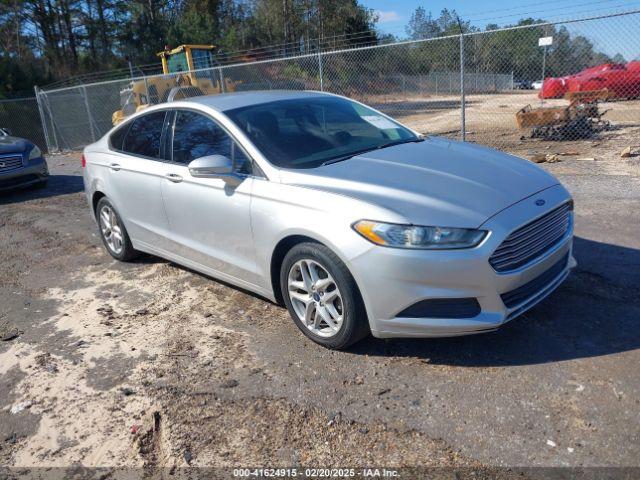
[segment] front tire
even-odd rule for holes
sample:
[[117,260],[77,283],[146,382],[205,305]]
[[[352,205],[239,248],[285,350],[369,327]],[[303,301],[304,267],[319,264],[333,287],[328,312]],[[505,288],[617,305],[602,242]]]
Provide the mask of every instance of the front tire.
[[363,303],[354,280],[344,263],[329,249],[322,244],[308,242],[296,245],[287,253],[283,261],[280,274],[280,283],[282,295],[288,310],[296,325],[305,335],[318,344],[334,349],[344,349],[365,337],[370,333]]
[[110,255],[114,258],[120,261],[130,261],[139,255],[139,252],[133,249],[129,236],[119,215],[109,200],[105,196],[99,200],[96,209],[96,216],[98,223],[99,231],[104,245]]

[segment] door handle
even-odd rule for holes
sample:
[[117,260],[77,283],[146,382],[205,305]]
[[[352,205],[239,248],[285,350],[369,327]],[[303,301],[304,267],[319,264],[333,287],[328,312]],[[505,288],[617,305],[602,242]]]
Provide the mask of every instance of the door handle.
[[110,165],[110,169],[114,171],[118,171],[122,168],[121,167],[119,164],[115,163],[111,163]]
[[177,174],[171,173],[167,173],[166,175],[165,173],[165,178],[171,181],[171,182],[178,183],[182,182],[183,178],[183,177]]

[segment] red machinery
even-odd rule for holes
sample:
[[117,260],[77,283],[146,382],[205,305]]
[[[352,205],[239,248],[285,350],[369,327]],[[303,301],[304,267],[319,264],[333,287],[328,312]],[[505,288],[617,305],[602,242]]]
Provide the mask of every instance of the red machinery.
[[609,63],[586,69],[574,75],[558,78],[546,78],[539,94],[540,98],[548,99],[555,98],[562,98],[571,93],[582,92],[595,92],[607,90],[609,99],[635,98],[640,96],[640,61],[636,61],[625,64],[617,64]]

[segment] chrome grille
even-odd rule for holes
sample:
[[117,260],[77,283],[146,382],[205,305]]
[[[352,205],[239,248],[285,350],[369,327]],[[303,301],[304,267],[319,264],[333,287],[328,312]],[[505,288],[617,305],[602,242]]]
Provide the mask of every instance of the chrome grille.
[[570,228],[572,203],[568,202],[549,212],[543,216],[516,230],[508,236],[490,257],[489,262],[496,271],[503,272],[514,270],[526,264],[555,246],[565,235]]
[[18,155],[12,156],[0,157],[0,173],[8,171],[17,169],[22,167],[22,156]]

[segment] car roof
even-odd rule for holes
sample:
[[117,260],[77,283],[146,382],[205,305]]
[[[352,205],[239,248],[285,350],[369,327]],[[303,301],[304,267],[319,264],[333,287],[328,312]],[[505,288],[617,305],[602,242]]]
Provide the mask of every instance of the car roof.
[[282,100],[300,99],[327,96],[332,95],[315,91],[306,91],[267,90],[265,91],[256,91],[238,92],[192,97],[183,100],[183,101],[200,104],[222,112],[232,109]]

